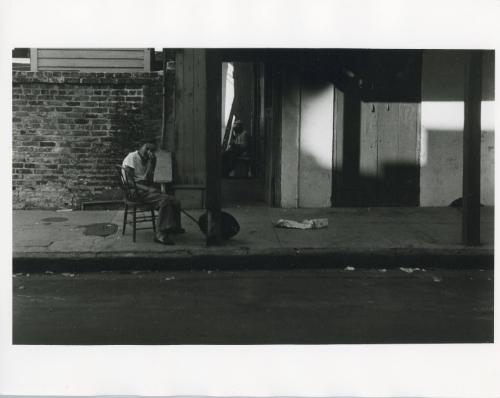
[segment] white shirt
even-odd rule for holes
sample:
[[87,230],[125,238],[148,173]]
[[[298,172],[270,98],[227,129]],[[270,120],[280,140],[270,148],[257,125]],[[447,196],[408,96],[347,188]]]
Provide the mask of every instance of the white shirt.
[[143,162],[137,150],[136,151],[129,153],[125,158],[122,163],[122,167],[129,167],[134,169],[134,179],[137,181],[142,180],[146,180],[146,174],[148,162]]

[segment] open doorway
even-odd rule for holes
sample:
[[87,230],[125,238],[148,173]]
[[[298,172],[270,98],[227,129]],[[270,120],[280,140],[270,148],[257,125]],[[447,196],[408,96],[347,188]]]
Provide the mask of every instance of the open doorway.
[[221,69],[222,76],[221,93],[222,98],[220,136],[222,162],[222,198],[224,205],[249,204],[255,205],[264,202],[265,191],[264,186],[266,164],[264,155],[265,132],[263,114],[263,94],[264,64],[257,62],[222,62]]

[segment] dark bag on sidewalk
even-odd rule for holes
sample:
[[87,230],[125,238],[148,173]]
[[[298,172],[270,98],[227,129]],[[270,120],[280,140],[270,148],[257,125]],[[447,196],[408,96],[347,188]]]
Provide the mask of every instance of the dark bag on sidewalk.
[[[224,239],[228,239],[236,235],[240,230],[239,224],[235,218],[230,214],[226,212],[222,211],[221,214],[221,237]],[[207,213],[205,213],[200,216],[198,221],[200,228],[205,235],[207,234],[207,228],[208,220]]]

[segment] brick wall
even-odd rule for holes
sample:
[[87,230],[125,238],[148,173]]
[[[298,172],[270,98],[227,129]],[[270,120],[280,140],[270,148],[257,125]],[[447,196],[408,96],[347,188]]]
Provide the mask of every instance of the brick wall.
[[116,173],[112,166],[118,164],[129,151],[135,149],[136,142],[146,136],[160,137],[161,133],[162,73],[92,73],[70,72],[36,72],[14,71],[12,96],[13,106],[13,204],[15,209],[46,208],[79,208],[82,201],[91,200],[106,192],[117,188]]

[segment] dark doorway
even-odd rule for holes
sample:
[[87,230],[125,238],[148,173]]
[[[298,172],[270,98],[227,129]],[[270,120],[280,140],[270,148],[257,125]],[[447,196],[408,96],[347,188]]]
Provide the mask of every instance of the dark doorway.
[[265,181],[266,163],[264,153],[265,136],[263,104],[263,98],[264,64],[259,62],[223,62],[221,69],[222,76],[221,85],[221,125],[222,187],[222,199],[224,205],[265,203]]

